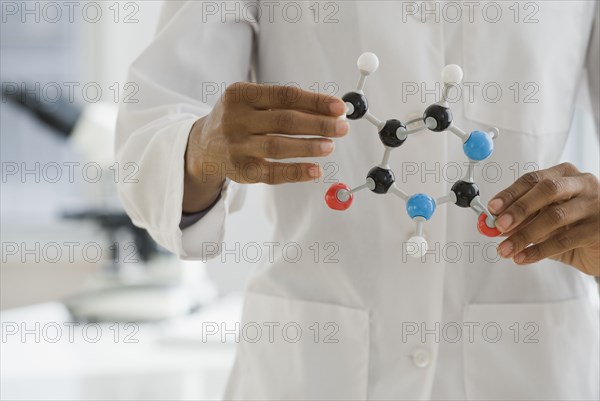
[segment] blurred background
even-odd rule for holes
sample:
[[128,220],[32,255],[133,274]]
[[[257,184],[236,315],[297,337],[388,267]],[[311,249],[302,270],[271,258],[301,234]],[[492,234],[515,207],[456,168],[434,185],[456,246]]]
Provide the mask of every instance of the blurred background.
[[[102,1],[66,2],[1,0],[0,78],[3,86],[0,113],[2,179],[1,186],[1,222],[0,319],[2,323],[0,398],[4,400],[23,399],[220,399],[235,352],[235,329],[241,313],[241,292],[257,264],[218,259],[207,262],[181,262],[156,246],[143,230],[136,229],[120,208],[114,181],[135,178],[134,166],[117,166],[112,159],[113,133],[119,99],[136,100],[136,83],[126,81],[127,67],[153,39],[163,1]],[[266,241],[271,229],[260,209],[262,194],[259,185],[249,191],[246,211],[233,215],[225,242],[232,245]],[[215,323],[219,333],[202,339],[202,332],[214,331]],[[223,339],[221,329],[229,330]]]
[[[1,186],[1,222],[0,319],[2,323],[0,362],[0,399],[217,399],[221,396],[235,352],[235,325],[241,313],[242,292],[257,263],[218,259],[207,262],[181,262],[156,246],[143,230],[136,229],[124,214],[116,196],[115,181],[135,176],[134,166],[117,166],[112,159],[113,131],[119,99],[136,100],[136,83],[126,81],[127,66],[152,40],[162,5],[162,1],[101,1],[67,2],[2,0],[1,4],[0,77],[3,92],[0,113],[2,179]],[[272,229],[263,213],[261,186],[251,186],[244,209],[230,218],[225,242],[230,246],[267,242]],[[590,114],[577,109],[569,144],[562,159],[574,162],[580,169],[598,173],[597,142]]]

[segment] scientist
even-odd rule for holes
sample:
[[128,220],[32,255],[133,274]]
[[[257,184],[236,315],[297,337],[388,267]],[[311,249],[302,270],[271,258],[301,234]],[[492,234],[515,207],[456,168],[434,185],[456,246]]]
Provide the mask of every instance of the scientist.
[[[124,205],[135,224],[145,228],[158,243],[185,259],[207,259],[205,244],[221,244],[228,215],[240,207],[250,183],[269,183],[266,208],[275,226],[273,242],[299,246],[301,256],[276,253],[274,259],[257,270],[248,287],[236,361],[227,388],[226,399],[599,399],[599,354],[598,277],[600,260],[598,178],[559,161],[576,110],[591,110],[598,125],[599,70],[598,7],[594,1],[494,2],[434,2],[350,1],[330,2],[166,1],[154,42],[133,62],[128,80],[139,85],[138,102],[123,102],[119,116],[116,146],[118,162],[138,165],[137,183],[118,183]],[[438,100],[440,71],[445,64],[460,64],[464,70],[463,90],[454,89],[451,105],[456,123],[466,131],[498,126],[500,133],[493,156],[478,166],[475,177],[504,237],[490,239],[477,233],[475,213],[451,206],[439,208],[424,230],[430,249],[423,258],[407,258],[403,246],[414,228],[398,198],[360,192],[348,212],[335,212],[326,207],[322,196],[333,181],[358,183],[379,160],[382,146],[371,126],[363,120],[347,124],[340,95],[356,87],[356,58],[366,50],[378,54],[382,63],[367,85],[369,104],[380,118],[410,119],[423,114],[425,107]],[[465,173],[460,140],[449,133],[426,132],[410,137],[389,161],[400,187],[407,192],[442,196]]]

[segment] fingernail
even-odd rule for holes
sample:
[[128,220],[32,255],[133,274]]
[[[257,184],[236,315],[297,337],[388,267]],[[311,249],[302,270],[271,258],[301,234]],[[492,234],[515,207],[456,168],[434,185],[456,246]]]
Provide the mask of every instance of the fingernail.
[[327,154],[331,153],[334,149],[334,143],[331,141],[322,141],[320,145],[320,149],[322,153]]
[[510,227],[513,222],[513,218],[510,214],[506,214],[501,216],[496,220],[496,226],[501,232],[505,232]]
[[497,212],[501,210],[503,205],[503,203],[502,199],[498,198],[494,198],[496,199],[491,200],[488,205],[488,209],[493,213],[497,214]]
[[340,101],[335,101],[330,104],[330,109],[331,113],[337,116],[344,114],[345,114],[346,110],[346,108],[345,104]]
[[349,130],[349,126],[350,127],[347,121],[340,120],[336,122],[336,134],[338,135],[342,135],[346,134]]
[[316,178],[320,177],[321,173],[321,170],[319,166],[311,166],[310,168],[309,166],[308,172],[309,176],[313,177],[311,178]]
[[502,258],[508,258],[513,251],[514,247],[512,243],[510,241],[506,241],[502,243],[501,243],[498,248],[498,252]]
[[514,261],[517,263],[524,263],[525,261],[526,256],[525,256],[524,252],[520,252],[522,253],[518,253],[514,258]]

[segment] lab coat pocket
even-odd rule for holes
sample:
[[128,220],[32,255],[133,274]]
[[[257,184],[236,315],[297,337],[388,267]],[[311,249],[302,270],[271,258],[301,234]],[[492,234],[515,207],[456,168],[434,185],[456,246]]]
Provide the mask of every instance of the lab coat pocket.
[[471,333],[463,338],[465,369],[465,388],[467,399],[474,400],[516,400],[599,399],[599,324],[598,311],[589,300],[577,299],[561,302],[516,304],[478,304],[468,305],[465,310],[464,323],[466,327],[472,327]]
[[236,360],[227,386],[226,399],[295,400],[325,399],[353,400],[366,399],[369,352],[369,321],[367,311],[331,304],[278,297],[250,292],[246,299]]
[[465,108],[465,117],[474,121],[517,133],[537,136],[567,134],[572,116],[572,108],[585,59],[589,36],[592,23],[594,2],[571,1],[567,2],[508,2],[482,1],[471,14],[472,21],[465,15],[463,19],[463,51],[464,85],[461,98]]

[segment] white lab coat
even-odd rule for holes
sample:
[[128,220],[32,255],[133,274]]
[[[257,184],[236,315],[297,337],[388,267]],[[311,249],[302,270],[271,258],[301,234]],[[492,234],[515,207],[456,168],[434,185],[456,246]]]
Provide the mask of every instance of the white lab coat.
[[[326,207],[322,197],[333,179],[355,186],[363,183],[368,170],[380,162],[383,148],[373,127],[364,121],[352,122],[350,135],[337,141],[335,154],[321,161],[329,181],[268,187],[268,208],[276,228],[273,241],[301,247],[301,259],[275,251],[275,259],[258,270],[248,287],[238,354],[225,397],[237,399],[591,399],[599,397],[599,327],[596,282],[575,269],[551,260],[523,267],[495,259],[495,239],[484,238],[476,231],[476,214],[451,204],[440,206],[424,230],[432,250],[425,260],[408,258],[401,245],[415,229],[398,197],[359,191],[350,210],[336,213]],[[358,77],[355,61],[364,50],[380,55],[380,69],[369,78],[365,90],[373,113],[380,118],[407,119],[421,114],[426,106],[438,100],[436,94],[422,92],[434,88],[444,64],[459,63],[474,90],[451,105],[456,123],[466,131],[497,126],[501,131],[493,156],[475,173],[484,202],[531,168],[546,168],[558,163],[570,126],[579,85],[588,63],[596,106],[598,98],[598,17],[594,2],[536,2],[534,6],[520,6],[519,22],[534,12],[535,23],[516,23],[512,2],[500,2],[504,18],[495,23],[483,21],[480,4],[470,21],[463,7],[463,18],[456,23],[409,13],[400,2],[331,2],[316,15],[313,2],[299,2],[303,17],[293,24],[296,12],[290,9],[284,20],[279,3],[270,22],[266,10],[257,22],[245,2],[239,4],[244,21],[208,15],[206,3],[222,7],[224,2],[167,2],[155,40],[133,64],[128,81],[139,84],[139,102],[121,105],[116,146],[119,163],[138,163],[137,183],[118,184],[125,208],[136,224],[147,229],[157,242],[185,259],[203,259],[203,244],[222,242],[227,215],[241,206],[246,187],[229,180],[218,203],[202,220],[182,232],[179,228],[182,206],[184,155],[189,130],[196,119],[210,112],[219,95],[209,95],[214,86],[249,80],[253,65],[258,82],[291,84],[340,96],[354,88]],[[466,169],[459,139],[448,133],[426,132],[409,138],[390,158],[398,185],[409,194],[423,192],[439,198]],[[259,340],[253,341],[257,324],[263,331]],[[411,2],[432,8],[435,2]],[[494,103],[498,85],[504,93]],[[414,83],[419,87],[419,94],[411,95]],[[331,23],[318,22],[328,17],[338,20]],[[310,247],[317,242],[319,256]],[[303,337],[294,339],[299,326]]]

